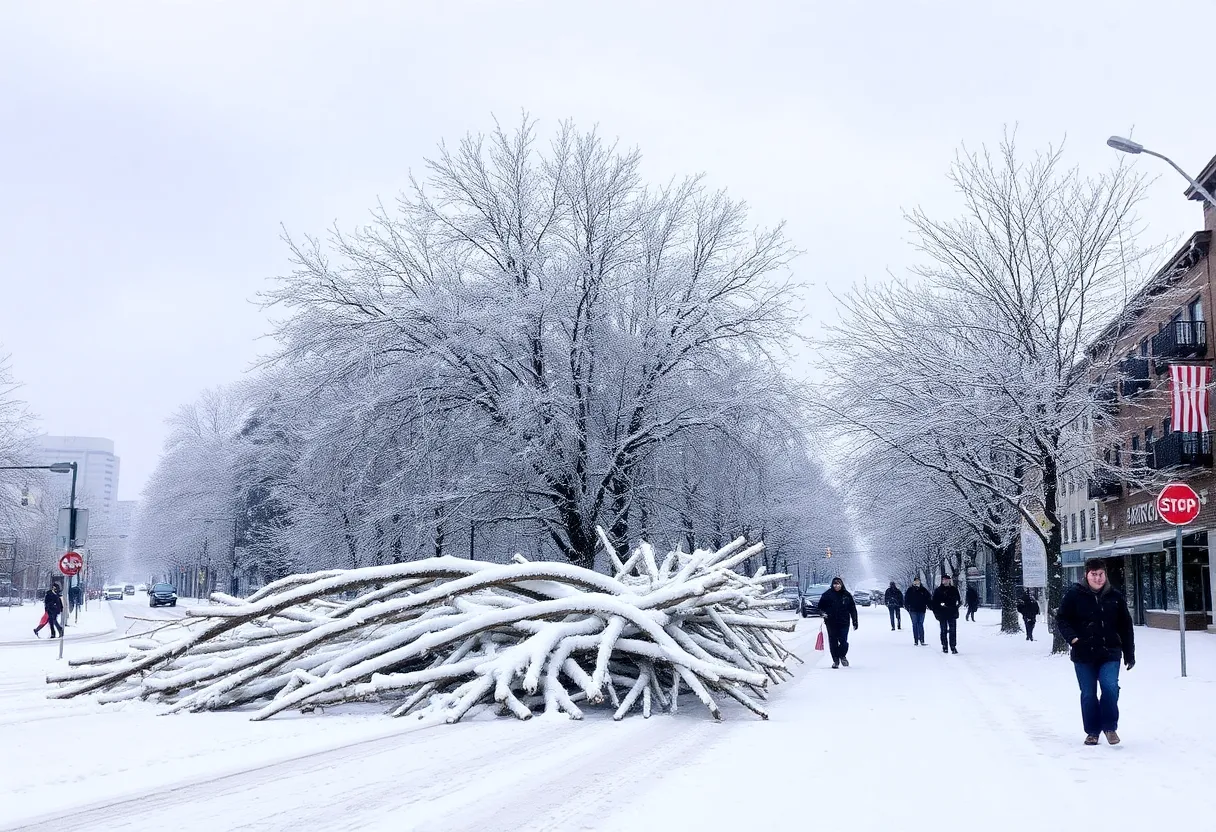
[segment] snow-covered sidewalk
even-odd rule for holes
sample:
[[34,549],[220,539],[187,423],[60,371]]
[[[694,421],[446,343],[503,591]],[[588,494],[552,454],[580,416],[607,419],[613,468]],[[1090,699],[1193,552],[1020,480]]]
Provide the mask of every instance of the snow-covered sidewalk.
[[[37,626],[43,614],[43,604],[31,602],[24,605],[0,608],[0,646],[22,645],[39,642],[39,637],[33,633],[33,628]],[[92,637],[111,633],[115,628],[115,620],[108,602],[92,599],[83,610],[72,614],[68,622],[68,634],[69,642],[75,637]],[[45,642],[49,640],[49,628],[44,627],[40,639]]]
[[[996,819],[1020,807],[1061,825],[1091,822],[1095,805],[1118,807],[1121,829],[1151,824],[1183,794],[1199,795],[1216,763],[1216,731],[1209,706],[1216,689],[1216,636],[1189,634],[1189,679],[1178,678],[1177,633],[1139,629],[1138,666],[1123,676],[1123,746],[1083,748],[1075,680],[1067,659],[1047,655],[1048,644],[999,635],[995,611],[980,611],[980,623],[960,622],[960,656],[944,656],[933,643],[936,628],[928,621],[930,647],[913,647],[909,629],[891,633],[884,610],[864,610],[847,669],[836,670],[809,646],[819,623],[812,618],[794,638],[811,664],[773,698],[773,719],[764,723],[738,708],[724,708],[725,722],[714,724],[694,699],[677,715],[613,722],[600,712],[583,721],[490,719],[417,731],[372,709],[276,718],[256,725],[237,713],[155,716],[156,708],[141,703],[101,707],[87,701],[47,702],[41,676],[54,662],[40,651],[4,650],[0,656],[8,671],[0,685],[0,725],[7,753],[0,756],[0,830],[46,818],[56,830],[97,829],[258,830],[532,830],[765,829],[790,825],[875,830],[937,830],[945,816]],[[70,765],[61,770],[31,764],[49,746],[69,749]]]

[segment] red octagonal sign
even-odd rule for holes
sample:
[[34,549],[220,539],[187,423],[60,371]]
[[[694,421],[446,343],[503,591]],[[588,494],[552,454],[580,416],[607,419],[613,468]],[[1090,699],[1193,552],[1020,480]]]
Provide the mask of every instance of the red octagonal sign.
[[83,560],[77,552],[72,551],[65,554],[60,558],[59,564],[59,568],[62,573],[67,576],[73,576],[79,573],[83,566]]
[[1192,523],[1197,517],[1201,508],[1199,495],[1186,483],[1176,482],[1166,485],[1156,500],[1159,517],[1168,524],[1176,526],[1183,526]]

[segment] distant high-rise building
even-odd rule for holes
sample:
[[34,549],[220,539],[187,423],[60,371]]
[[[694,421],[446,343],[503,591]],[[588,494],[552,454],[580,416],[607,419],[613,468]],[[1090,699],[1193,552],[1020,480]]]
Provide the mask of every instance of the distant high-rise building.
[[59,462],[74,462],[78,463],[77,490],[82,500],[90,509],[90,527],[99,531],[101,526],[108,526],[114,519],[118,492],[120,459],[114,453],[114,444],[112,440],[93,437],[45,436],[39,436],[36,444],[40,464],[51,464]]

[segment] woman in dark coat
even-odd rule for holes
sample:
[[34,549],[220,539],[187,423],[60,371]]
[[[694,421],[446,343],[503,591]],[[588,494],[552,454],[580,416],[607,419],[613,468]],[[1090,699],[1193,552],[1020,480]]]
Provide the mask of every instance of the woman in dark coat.
[[1037,617],[1040,613],[1040,607],[1038,603],[1030,594],[1027,589],[1017,605],[1017,610],[1024,620],[1027,640],[1033,641],[1033,633]]
[[848,641],[850,622],[853,628],[857,630],[858,620],[857,609],[853,597],[845,588],[842,578],[835,577],[830,587],[821,597],[819,603],[819,610],[823,617],[828,636],[830,649],[833,660],[833,669],[849,666],[847,655],[849,646]]
[[957,646],[957,622],[962,602],[958,591],[952,582],[952,577],[948,574],[943,574],[941,580],[941,584],[933,593],[931,604],[931,608],[940,625],[940,634],[943,653],[958,653]]

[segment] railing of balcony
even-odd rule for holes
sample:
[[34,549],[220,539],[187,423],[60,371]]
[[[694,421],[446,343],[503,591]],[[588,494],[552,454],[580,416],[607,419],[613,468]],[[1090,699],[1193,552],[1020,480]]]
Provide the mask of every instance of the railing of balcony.
[[1207,351],[1206,321],[1171,321],[1156,335],[1152,337],[1152,351],[1156,370],[1159,374],[1165,372],[1171,359],[1205,356]]
[[1124,397],[1131,397],[1151,387],[1149,368],[1149,362],[1147,358],[1128,358],[1120,363],[1119,370],[1121,377],[1121,392]]
[[1122,497],[1123,489],[1122,484],[1117,478],[1107,475],[1100,475],[1093,479],[1089,480],[1087,490],[1088,500],[1107,501],[1117,500]]
[[1163,436],[1154,443],[1147,462],[1151,468],[1165,469],[1177,466],[1213,467],[1212,433],[1191,433],[1175,432]]

